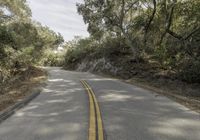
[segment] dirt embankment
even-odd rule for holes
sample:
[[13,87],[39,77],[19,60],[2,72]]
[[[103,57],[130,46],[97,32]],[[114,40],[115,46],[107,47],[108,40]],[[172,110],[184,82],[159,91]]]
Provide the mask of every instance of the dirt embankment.
[[31,94],[31,90],[41,84],[41,82],[45,80],[47,75],[45,71],[42,69],[37,67],[29,66],[30,67],[18,70],[16,76],[11,79],[5,83],[4,82],[1,86],[0,84],[1,91],[0,96],[0,111],[1,111],[14,104],[19,100],[22,99]]
[[67,69],[75,70],[80,71],[88,71],[93,73],[116,78],[121,79],[125,81],[142,87],[147,89],[152,90],[160,94],[167,96],[188,107],[199,112],[200,112],[200,83],[187,83],[180,80],[179,80],[173,72],[167,71],[162,69],[156,64],[143,61],[137,63],[129,57],[120,57],[112,55],[112,58],[110,58],[88,59],[87,57],[80,62],[78,63],[73,63],[73,65],[72,66],[68,65]]

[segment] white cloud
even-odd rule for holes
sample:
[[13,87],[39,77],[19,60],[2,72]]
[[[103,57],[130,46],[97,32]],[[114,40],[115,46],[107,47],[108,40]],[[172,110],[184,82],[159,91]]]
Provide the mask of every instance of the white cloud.
[[30,7],[32,11],[32,15],[34,20],[38,21],[44,25],[46,25],[48,26],[56,32],[60,32],[63,36],[65,40],[69,40],[73,39],[73,37],[78,35],[81,36],[88,36],[87,28],[83,21],[82,16],[78,15],[76,8],[76,4],[77,2],[81,4],[82,0],[27,0]]

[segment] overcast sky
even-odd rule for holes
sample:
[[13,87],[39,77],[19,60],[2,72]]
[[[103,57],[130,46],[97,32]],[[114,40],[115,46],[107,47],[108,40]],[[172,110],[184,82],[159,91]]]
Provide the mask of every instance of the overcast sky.
[[83,21],[82,16],[78,15],[76,7],[76,3],[79,2],[79,3],[83,1],[84,0],[27,0],[28,3],[32,11],[32,15],[34,20],[38,21],[44,25],[46,25],[56,32],[60,32],[63,36],[66,41],[72,40],[74,36],[84,36],[82,37],[88,36],[87,28]]

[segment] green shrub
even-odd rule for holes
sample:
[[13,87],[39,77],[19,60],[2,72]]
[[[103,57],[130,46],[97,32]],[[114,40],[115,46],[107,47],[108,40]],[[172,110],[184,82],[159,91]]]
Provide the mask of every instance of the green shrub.
[[181,70],[179,74],[180,79],[189,83],[200,83],[200,59],[196,60],[189,60],[181,66]]

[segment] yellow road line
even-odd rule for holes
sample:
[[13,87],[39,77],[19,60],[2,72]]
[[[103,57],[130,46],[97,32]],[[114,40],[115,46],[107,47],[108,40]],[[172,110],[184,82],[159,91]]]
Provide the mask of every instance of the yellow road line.
[[92,96],[89,91],[89,87],[88,89],[87,87],[83,81],[81,81],[81,82],[87,91],[88,92],[89,100],[89,105],[90,111],[89,109],[90,114],[89,123],[89,130],[88,134],[89,140],[96,140],[96,124],[95,120],[96,122],[95,114],[95,110],[94,103],[92,97]]
[[[91,102],[90,98],[91,100],[92,98],[93,104],[95,108],[93,111],[97,111],[94,114],[96,113],[95,118],[97,120],[95,120],[97,127],[97,131],[96,128],[92,127],[94,128],[91,128],[98,132],[95,133],[96,135],[95,139],[90,139],[90,134],[91,136],[90,131],[91,131],[89,128],[89,140],[104,140],[104,134],[103,127],[103,123],[101,115],[100,108],[95,95],[93,90],[92,89],[86,81],[81,81],[81,82],[85,87],[86,88],[89,95],[89,99]],[[91,109],[91,107],[89,108]],[[89,111],[91,112],[91,110]],[[93,122],[94,124],[94,121]]]
[[95,95],[93,91],[90,87],[86,81],[84,81],[88,88],[89,88],[90,92],[92,95],[94,99],[95,104],[97,113],[97,117],[98,131],[98,140],[103,140],[104,138],[103,128],[103,124],[101,116],[100,108]]

